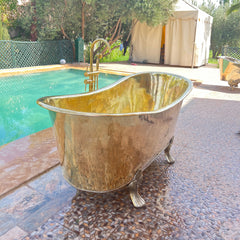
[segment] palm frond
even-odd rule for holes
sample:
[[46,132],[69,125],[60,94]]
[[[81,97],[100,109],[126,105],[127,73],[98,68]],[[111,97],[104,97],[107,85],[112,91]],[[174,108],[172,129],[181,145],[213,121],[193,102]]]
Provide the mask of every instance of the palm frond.
[[237,3],[231,6],[227,11],[227,15],[231,14],[232,12],[239,11],[240,9],[240,2],[238,3]]

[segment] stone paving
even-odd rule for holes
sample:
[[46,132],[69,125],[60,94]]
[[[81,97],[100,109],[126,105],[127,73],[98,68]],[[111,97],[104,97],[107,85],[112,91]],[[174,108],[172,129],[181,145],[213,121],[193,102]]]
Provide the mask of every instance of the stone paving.
[[[135,71],[144,71],[148,70],[177,73],[195,80],[201,81],[201,85],[197,86],[185,100],[178,119],[173,146],[171,152],[176,161],[173,165],[168,165],[162,153],[145,171],[139,191],[146,202],[146,207],[139,209],[134,208],[129,197],[128,188],[105,194],[96,194],[77,191],[64,180],[61,174],[61,168],[57,166],[39,177],[23,185],[0,200],[0,240],[22,239],[26,240],[41,239],[162,239],[217,239],[236,240],[240,239],[240,88],[230,90],[227,83],[219,80],[219,70],[205,67],[197,69],[174,68],[143,65],[128,66]],[[120,70],[124,71],[126,65],[105,65],[102,67]]]

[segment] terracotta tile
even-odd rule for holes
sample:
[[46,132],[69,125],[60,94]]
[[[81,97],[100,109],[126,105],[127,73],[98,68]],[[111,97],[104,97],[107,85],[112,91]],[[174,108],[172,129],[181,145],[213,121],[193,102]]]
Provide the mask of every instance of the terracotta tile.
[[50,128],[31,135],[2,146],[0,150],[0,196],[5,193],[15,188],[23,183],[40,174],[59,163],[57,149],[55,139],[53,135],[52,128]]

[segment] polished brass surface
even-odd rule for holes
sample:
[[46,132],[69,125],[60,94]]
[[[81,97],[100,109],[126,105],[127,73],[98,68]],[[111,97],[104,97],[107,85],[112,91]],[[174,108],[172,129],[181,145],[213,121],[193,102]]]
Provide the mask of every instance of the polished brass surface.
[[238,85],[240,82],[240,60],[234,58],[223,56],[222,56],[218,58],[220,59],[219,60],[220,76],[221,80],[225,80],[229,82],[228,83],[231,89],[233,89],[233,87],[238,87]]
[[85,77],[89,77],[89,79],[85,79],[84,81],[85,87],[85,93],[87,90],[87,85],[89,85],[89,91],[93,91],[97,89],[98,89],[98,79],[100,72],[101,71],[95,71],[91,72],[85,72],[84,75]]
[[85,76],[89,76],[89,79],[87,79],[84,81],[85,85],[85,92],[87,89],[87,85],[89,85],[89,92],[93,91],[97,89],[98,89],[98,85],[99,69],[99,62],[102,57],[102,54],[98,53],[96,55],[96,71],[93,70],[93,55],[94,47],[97,42],[104,42],[107,46],[110,52],[111,50],[109,43],[104,39],[101,38],[97,39],[91,44],[90,53],[90,70],[88,73],[87,71]]
[[138,208],[142,207],[146,205],[145,201],[138,192],[138,185],[140,181],[142,178],[142,171],[138,171],[135,176],[133,180],[129,185],[130,196],[133,204],[136,208]]
[[165,150],[164,149],[165,156],[169,164],[173,164],[175,161],[172,156],[171,157],[170,150],[171,148],[173,143],[174,137],[172,137],[169,143],[169,144]]
[[156,155],[167,148],[171,139],[174,135],[174,130],[181,105],[183,100],[190,91],[192,87],[191,81],[180,76],[154,72],[148,73],[135,74],[121,79],[115,83],[109,86],[96,91],[82,94],[46,97],[39,99],[37,104],[49,110],[53,125],[57,141],[59,154],[64,176],[75,188],[82,190],[96,192],[105,192],[115,190],[125,186],[136,180],[135,176],[138,171],[143,171],[153,160]]

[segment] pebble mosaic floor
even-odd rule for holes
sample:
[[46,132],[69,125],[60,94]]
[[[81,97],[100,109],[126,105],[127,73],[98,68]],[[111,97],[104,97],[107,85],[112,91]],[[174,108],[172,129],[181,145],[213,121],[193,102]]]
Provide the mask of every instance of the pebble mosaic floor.
[[176,161],[173,165],[169,165],[162,154],[145,170],[139,192],[146,202],[146,207],[138,209],[133,207],[127,188],[106,194],[96,194],[77,191],[63,179],[60,166],[55,167],[39,177],[23,185],[0,200],[0,240],[36,240],[52,239],[56,240],[85,239],[170,239],[183,240],[187,239],[206,240],[240,240],[240,127],[239,123],[240,115],[240,92],[238,88],[231,92],[222,82],[222,86],[207,85],[203,84],[193,90],[185,102],[180,113],[175,133],[175,138],[171,152]]

